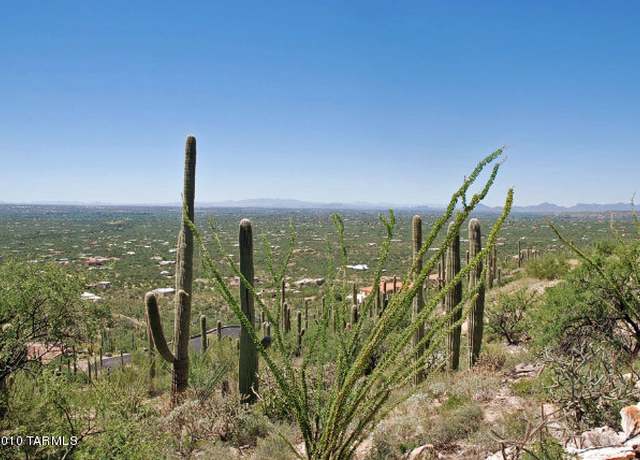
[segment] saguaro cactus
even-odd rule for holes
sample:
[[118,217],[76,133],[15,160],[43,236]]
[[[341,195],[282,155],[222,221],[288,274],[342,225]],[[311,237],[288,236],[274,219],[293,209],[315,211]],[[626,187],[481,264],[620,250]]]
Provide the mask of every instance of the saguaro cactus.
[[[469,319],[468,329],[469,357],[469,366],[472,367],[477,361],[480,354],[483,334],[484,320],[484,312],[485,296],[484,287],[481,287],[475,299]],[[470,258],[474,257],[482,250],[481,235],[481,228],[479,220],[474,218],[469,221],[468,229],[469,237],[469,248]],[[481,283],[482,279],[482,260],[471,272],[469,280],[469,289],[473,289]]]
[[201,340],[201,349],[203,353],[207,351],[208,346],[207,329],[206,316],[201,314],[200,318]]
[[[415,270],[413,274],[414,282],[422,269],[422,257],[419,256],[419,252],[422,245],[422,220],[420,216],[415,215],[412,220],[413,254]],[[415,349],[416,361],[423,355],[423,347],[417,347],[424,336],[424,324],[420,324],[420,326],[413,336],[413,345]],[[415,319],[422,309],[424,305],[423,291],[420,287],[413,301],[413,317]],[[424,380],[425,376],[424,371],[418,371],[414,377],[414,383],[419,384]]]
[[[156,373],[155,362],[155,355],[154,344],[152,334],[148,317],[147,309],[145,307],[145,314],[147,325],[148,352],[149,364],[149,394],[153,394],[155,390],[154,382]],[[74,364],[74,373],[75,371],[75,362]],[[75,355],[75,348],[74,353]]]
[[521,240],[518,240],[517,245],[517,254],[518,268],[520,268],[522,263],[522,255]]
[[[448,370],[458,370],[459,366],[460,350],[461,325],[452,326],[460,320],[462,314],[460,304],[462,297],[462,287],[461,283],[457,283],[454,287],[447,292],[445,299],[445,309],[447,313],[452,315],[449,321],[449,330],[447,338],[447,348]],[[460,270],[460,241],[459,234],[455,234],[446,252],[445,275],[445,284],[450,283]],[[449,232],[453,227],[453,222],[449,226]]]
[[195,173],[196,159],[196,137],[190,136],[186,140],[185,153],[183,195],[183,207],[182,218],[176,253],[176,272],[175,276],[176,286],[174,332],[174,354],[170,352],[163,334],[155,295],[147,294],[145,301],[147,308],[147,314],[154,343],[159,352],[164,359],[173,364],[173,374],[171,391],[173,404],[178,402],[181,394],[188,387],[188,370],[189,366],[188,351],[190,336],[191,304],[191,294],[192,290],[194,238],[191,229],[186,221],[194,222]]
[[[241,326],[240,337],[239,368],[239,391],[244,402],[251,403],[256,402],[256,394],[258,387],[258,380],[257,376],[258,366],[258,352],[248,332],[244,326]],[[239,239],[240,255],[240,270],[243,276],[252,287],[254,282],[253,247],[252,229],[251,222],[247,219],[243,219],[240,223]],[[241,282],[240,289],[240,298],[242,311],[252,326],[255,324],[254,302],[253,295],[245,284]]]
[[301,356],[302,350],[302,338],[305,330],[302,325],[302,312],[298,310],[296,315],[297,325],[296,351],[295,354],[297,356]]

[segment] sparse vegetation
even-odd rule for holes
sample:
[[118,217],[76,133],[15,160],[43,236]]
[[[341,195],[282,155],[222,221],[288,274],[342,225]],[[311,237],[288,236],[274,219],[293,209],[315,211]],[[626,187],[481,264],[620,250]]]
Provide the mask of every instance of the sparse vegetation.
[[[526,409],[551,402],[563,414],[553,422],[578,431],[603,424],[616,425],[620,407],[638,401],[635,372],[640,336],[637,332],[638,244],[627,236],[590,246],[610,227],[590,219],[586,236],[583,215],[560,219],[555,230],[531,215],[507,218],[511,195],[501,217],[486,215],[468,225],[473,211],[493,182],[497,167],[477,194],[466,197],[480,170],[500,155],[497,151],[467,178],[442,216],[388,213],[376,227],[374,213],[309,211],[297,214],[291,223],[283,211],[252,211],[252,221],[243,221],[244,236],[238,240],[238,211],[202,210],[194,224],[189,211],[181,219],[175,210],[60,209],[58,214],[40,214],[41,208],[0,207],[7,218],[0,227],[1,255],[12,256],[0,261],[2,412],[0,432],[5,436],[36,432],[78,438],[75,446],[28,446],[12,449],[9,458],[72,456],[76,458],[270,458],[367,459],[401,458],[422,445],[424,458],[441,454],[474,459],[511,445],[521,458],[557,458],[562,445],[537,412]],[[175,380],[174,316],[160,290],[148,295],[157,340],[149,340],[142,296],[158,288],[171,286],[176,276],[178,323],[193,336],[209,329],[205,347],[197,348],[197,338],[179,353],[190,362],[179,382]],[[176,222],[183,222],[182,233],[194,232],[193,271],[183,261],[190,258]],[[578,248],[569,244],[579,262],[570,264],[560,244],[575,236],[586,243]],[[40,341],[53,353],[39,361],[24,351]],[[79,299],[84,290],[100,296],[96,303]],[[634,224],[630,219],[619,224],[629,230]],[[347,268],[367,263],[369,270]],[[236,340],[241,323],[243,340]]]

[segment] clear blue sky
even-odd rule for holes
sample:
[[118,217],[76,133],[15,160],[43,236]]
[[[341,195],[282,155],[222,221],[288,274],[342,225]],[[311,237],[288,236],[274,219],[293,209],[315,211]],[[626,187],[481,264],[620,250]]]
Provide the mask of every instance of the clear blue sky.
[[0,201],[68,200],[122,202],[171,202],[179,199],[184,138],[192,132],[199,139],[197,198],[207,201],[264,197],[320,201],[422,203],[442,203],[479,157],[506,143],[509,159],[488,204],[499,204],[508,185],[516,188],[517,204],[627,201],[638,188],[640,148],[640,1],[379,2],[331,1],[248,2],[38,1],[3,2],[0,22]]

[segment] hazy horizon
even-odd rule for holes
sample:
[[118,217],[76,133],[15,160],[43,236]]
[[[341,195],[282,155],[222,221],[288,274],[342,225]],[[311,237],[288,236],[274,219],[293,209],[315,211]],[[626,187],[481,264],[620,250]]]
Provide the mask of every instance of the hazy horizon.
[[253,3],[246,7],[195,2],[188,7],[153,3],[65,4],[26,2],[11,6],[0,19],[0,58],[7,70],[0,75],[0,202],[70,201],[124,203],[171,203],[179,201],[185,136],[193,133],[198,139],[197,200],[210,202],[266,197],[326,203],[380,202],[400,204],[443,203],[480,158],[506,143],[506,163],[485,204],[499,206],[508,187],[514,186],[518,205],[628,202],[638,187],[637,165],[640,152],[637,131],[640,109],[637,24],[640,20],[640,4],[624,3],[542,2],[476,4],[325,2],[321,4]]

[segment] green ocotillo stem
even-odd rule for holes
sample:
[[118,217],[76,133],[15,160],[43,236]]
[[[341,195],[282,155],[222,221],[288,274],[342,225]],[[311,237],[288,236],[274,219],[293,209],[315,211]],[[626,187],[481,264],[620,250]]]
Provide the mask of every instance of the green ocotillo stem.
[[325,321],[328,319],[327,316],[326,300],[324,294],[321,299],[322,316]]
[[217,337],[218,341],[221,341],[222,339],[222,322],[221,320],[217,320],[216,329],[217,333]]
[[[449,332],[447,338],[447,348],[448,370],[458,370],[459,366],[460,350],[461,325],[453,326],[460,320],[462,312],[459,307],[462,297],[462,287],[461,283],[457,283],[454,287],[447,292],[445,299],[445,309],[448,314],[452,313],[448,324]],[[445,275],[445,284],[451,282],[460,270],[460,241],[459,234],[455,234],[446,252]],[[453,221],[449,226],[449,232],[453,229]]]
[[201,348],[203,353],[207,351],[208,344],[207,331],[206,316],[201,314],[200,318],[201,340]]
[[[240,334],[239,371],[239,389],[243,402],[252,403],[256,401],[256,393],[258,390],[258,380],[257,376],[258,368],[258,352],[246,328],[242,324]],[[251,222],[247,219],[243,219],[240,223],[239,239],[240,255],[240,271],[243,276],[252,287],[254,283],[253,243]],[[241,282],[240,287],[240,299],[242,311],[251,325],[255,324],[254,301],[252,294],[245,284]]]
[[287,307],[286,298],[286,284],[284,278],[281,283],[281,287],[280,310],[280,321],[281,329],[286,331],[286,311]]
[[309,299],[305,299],[304,302],[304,328],[305,330],[308,329],[309,323]]
[[[176,254],[176,268],[175,279],[176,283],[174,335],[174,349],[175,359],[173,364],[172,399],[174,403],[178,401],[181,393],[185,391],[188,385],[188,373],[189,363],[188,354],[190,337],[191,303],[193,272],[194,237],[191,229],[186,221],[195,222],[194,209],[195,185],[196,149],[196,138],[189,135],[186,141],[185,152],[183,194],[183,212]],[[187,295],[179,295],[180,291]]]
[[[480,355],[483,335],[485,296],[484,287],[481,287],[473,302],[472,310],[469,316],[468,330],[469,350],[469,367],[472,367],[477,361]],[[469,235],[469,252],[471,258],[475,257],[482,250],[481,235],[481,226],[479,220],[474,218],[469,221],[468,231]],[[469,289],[472,290],[481,283],[482,269],[482,260],[470,273],[469,282]]]
[[[422,220],[420,216],[416,215],[412,219],[412,245],[415,270],[412,275],[415,283],[417,276],[421,271],[423,266],[422,256],[419,255],[422,244]],[[413,339],[413,343],[415,354],[415,359],[418,361],[424,352],[424,348],[417,346],[421,341],[424,336],[424,324],[421,324],[414,334]],[[424,306],[423,290],[421,288],[417,290],[416,295],[413,300],[413,305],[412,312],[414,319],[418,316]],[[419,384],[424,380],[425,374],[422,369],[414,375],[414,383]]]
[[380,315],[382,310],[380,288],[379,286],[373,286],[372,289],[374,290],[375,296],[375,309],[377,314]]
[[356,283],[353,283],[352,286],[352,301],[353,305],[357,305],[358,304],[357,293],[357,288]]

